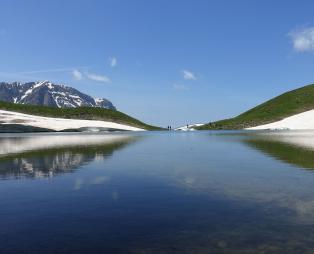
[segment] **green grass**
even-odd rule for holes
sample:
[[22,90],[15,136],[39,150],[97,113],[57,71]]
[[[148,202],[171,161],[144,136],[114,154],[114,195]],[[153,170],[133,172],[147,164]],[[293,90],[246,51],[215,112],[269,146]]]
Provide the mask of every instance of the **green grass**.
[[17,104],[5,102],[0,101],[0,109],[5,110],[12,111],[40,116],[60,118],[77,119],[92,120],[111,121],[117,123],[124,124],[148,130],[162,130],[162,128],[146,124],[136,119],[121,112],[113,110],[108,109],[87,107],[71,108],[60,108],[41,106],[33,105]]
[[314,109],[314,84],[311,84],[292,91],[287,92],[253,108],[245,112],[240,115],[233,118],[221,120],[215,122],[209,123],[198,128],[203,130],[210,129],[224,129],[228,130],[233,129],[241,129],[249,127],[252,127],[273,122],[278,121],[290,116]]

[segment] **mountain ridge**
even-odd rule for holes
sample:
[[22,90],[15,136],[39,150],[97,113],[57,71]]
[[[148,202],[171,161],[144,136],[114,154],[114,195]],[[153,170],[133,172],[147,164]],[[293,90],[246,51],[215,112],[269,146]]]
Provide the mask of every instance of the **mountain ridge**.
[[28,82],[24,83],[18,82],[0,82],[0,100],[6,102],[18,104],[27,104],[43,106],[47,106],[61,108],[91,107],[96,107],[109,109],[116,110],[116,107],[108,100],[104,98],[94,98],[72,87],[64,85],[59,85],[46,80],[42,81],[36,82]]

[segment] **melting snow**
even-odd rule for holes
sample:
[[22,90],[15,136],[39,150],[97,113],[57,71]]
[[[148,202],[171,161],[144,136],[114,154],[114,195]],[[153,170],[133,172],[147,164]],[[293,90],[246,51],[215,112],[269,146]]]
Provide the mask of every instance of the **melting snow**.
[[310,110],[305,112],[291,116],[279,121],[268,124],[258,126],[249,128],[246,129],[256,130],[269,129],[286,129],[297,130],[304,129],[302,130],[310,129],[314,129],[314,110]]
[[2,124],[10,124],[13,122],[23,125],[51,129],[57,131],[61,131],[67,129],[92,128],[107,128],[120,130],[137,131],[142,131],[145,129],[138,128],[131,126],[105,121],[88,120],[70,119],[56,118],[44,117],[32,115],[9,111],[4,110],[0,110],[1,121],[5,123]]

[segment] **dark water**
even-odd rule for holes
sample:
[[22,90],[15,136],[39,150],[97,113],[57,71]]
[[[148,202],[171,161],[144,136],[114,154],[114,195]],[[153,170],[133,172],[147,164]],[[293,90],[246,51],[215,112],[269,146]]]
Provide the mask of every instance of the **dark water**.
[[273,132],[269,133],[253,132],[170,132],[157,133],[91,134],[0,135],[0,253],[177,253],[314,253],[314,132]]

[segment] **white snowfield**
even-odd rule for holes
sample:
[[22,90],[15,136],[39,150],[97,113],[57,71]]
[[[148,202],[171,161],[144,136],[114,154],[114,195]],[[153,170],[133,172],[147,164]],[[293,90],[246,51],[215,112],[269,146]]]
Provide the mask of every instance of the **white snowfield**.
[[195,124],[189,124],[187,127],[187,125],[180,127],[174,129],[174,130],[189,131],[193,131],[195,130],[194,127],[198,127],[203,125],[205,124],[197,123]]
[[139,128],[107,121],[87,120],[72,119],[58,118],[45,117],[26,114],[10,111],[0,110],[0,124],[18,124],[26,126],[30,126],[43,128],[50,129],[56,131],[60,131],[70,129],[88,128],[97,130],[97,128],[113,129],[117,130],[136,131],[144,131],[144,129]]
[[314,110],[310,110],[305,112],[291,116],[279,121],[267,124],[249,128],[245,129],[252,130],[262,130],[269,129],[273,130],[278,129],[302,130],[310,130],[314,129]]

